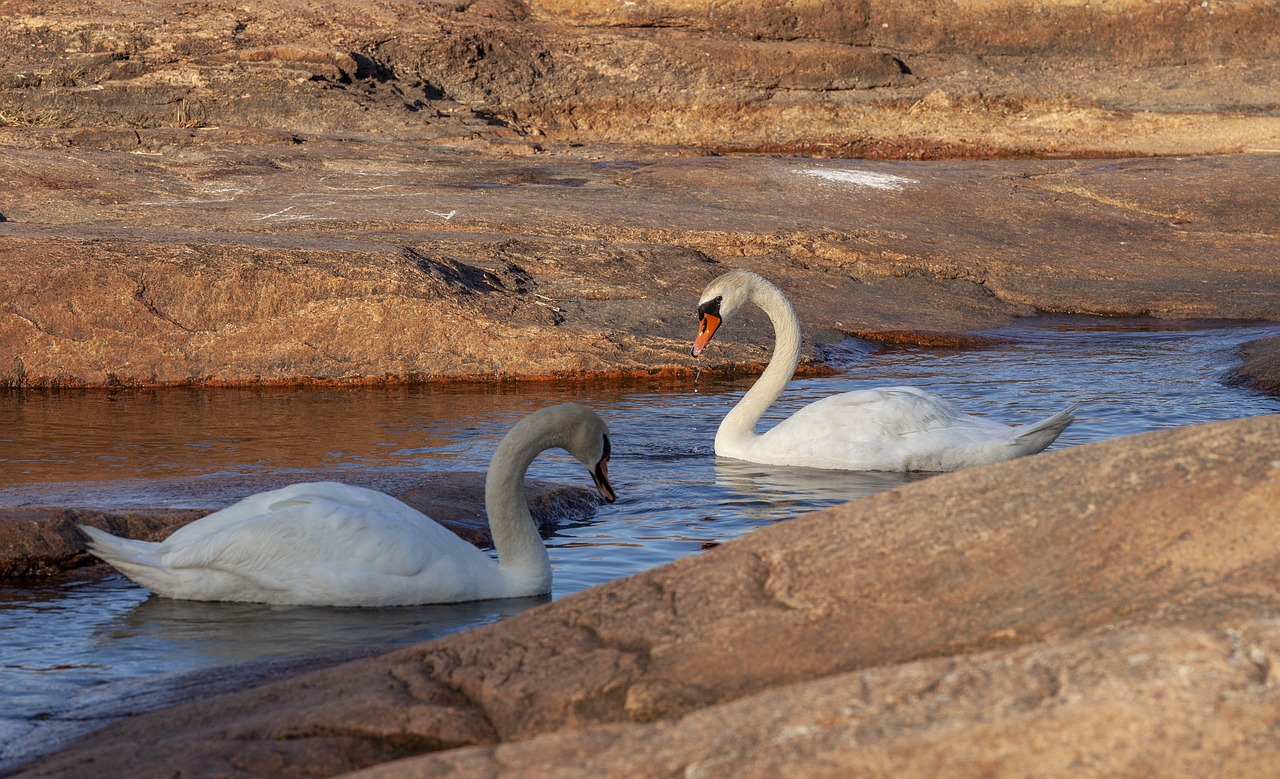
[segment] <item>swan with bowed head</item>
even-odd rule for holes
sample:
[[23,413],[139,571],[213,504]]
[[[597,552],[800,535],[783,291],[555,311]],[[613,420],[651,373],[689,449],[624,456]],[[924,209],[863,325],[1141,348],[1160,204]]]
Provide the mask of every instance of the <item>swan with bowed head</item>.
[[510,430],[494,453],[485,480],[485,503],[498,561],[416,510],[391,496],[373,490],[332,482],[296,484],[251,496],[177,530],[161,543],[123,539],[92,527],[80,526],[90,539],[89,550],[153,593],[175,599],[363,607],[443,603],[540,595],[551,591],[552,571],[547,550],[526,505],[524,486],[525,472],[540,452],[561,447],[587,466],[602,497],[610,503],[616,499],[606,471],[611,452],[608,428],[594,411],[571,402],[531,413]]
[[800,361],[800,323],[790,303],[777,287],[759,275],[737,269],[714,279],[706,288],[698,304],[699,328],[691,353],[699,357],[721,325],[748,303],[758,306],[771,320],[775,333],[775,349],[767,369],[721,422],[713,442],[716,455],[763,464],[860,471],[950,471],[1036,453],[1048,447],[1073,420],[1075,405],[1038,422],[1014,427],[965,413],[945,399],[913,387],[901,386],[846,392],[812,402],[762,434],[755,429],[766,409],[781,395]]

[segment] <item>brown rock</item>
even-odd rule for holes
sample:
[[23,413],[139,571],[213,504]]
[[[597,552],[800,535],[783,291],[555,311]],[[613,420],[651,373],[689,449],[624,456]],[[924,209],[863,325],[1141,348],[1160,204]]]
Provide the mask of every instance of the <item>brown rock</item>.
[[[687,371],[693,300],[708,279],[733,266],[779,279],[798,306],[809,344],[859,332],[890,340],[946,343],[1038,311],[1277,320],[1276,213],[1280,40],[1275,3],[1146,0],[1028,5],[1010,0],[734,3],[476,0],[453,3],[153,1],[0,3],[0,168],[7,186],[0,224],[0,384],[15,387],[413,381],[468,378],[630,375]],[[583,772],[736,775],[1270,775],[1275,761],[1271,657],[1276,645],[1277,420],[1264,418],[1122,440],[941,477],[753,534],[700,556],[425,646],[125,721],[30,770],[27,775],[319,776],[375,766],[374,774]],[[759,367],[771,342],[759,316],[711,355],[718,370]],[[1032,157],[1040,160],[920,165],[706,157],[706,151],[913,159]],[[913,179],[896,190],[806,175],[804,167]],[[1246,346],[1241,374],[1268,388],[1274,346]],[[68,514],[36,551],[51,560],[66,552]],[[100,516],[149,533],[176,516]]]
[[935,775],[951,758],[974,772],[1009,777],[1041,764],[1046,775],[1067,775],[1084,764],[1104,774],[1194,775],[1197,767],[1224,765],[1235,775],[1261,775],[1272,766],[1276,750],[1267,734],[1280,706],[1268,682],[1280,605],[1273,583],[1280,570],[1279,417],[1271,416],[1157,432],[941,476],[761,530],[700,555],[590,590],[499,623],[395,653],[148,715],[110,727],[21,775],[328,775],[455,746],[505,743],[501,749],[450,753],[383,767],[375,776],[417,776],[455,768],[467,775],[502,768],[537,775],[555,753],[561,764],[609,774],[703,768],[711,775],[834,775],[858,771],[905,776]]
[[4,124],[22,127],[273,127],[295,132],[382,133],[423,140],[502,145],[521,138],[553,143],[609,143],[898,157],[1064,153],[1187,154],[1274,148],[1280,140],[1272,90],[1280,57],[1275,6],[1263,0],[1190,6],[1177,0],[1122,0],[1104,5],[993,0],[839,3],[762,1],[704,4],[681,1],[627,4],[554,0],[419,3],[409,12],[398,2],[337,0],[320,9],[295,2],[165,3],[143,0],[44,3],[37,14],[19,0],[0,3],[0,43],[11,55],[0,69]]
[[897,46],[909,50],[985,54],[1037,54],[1050,57],[1095,56],[1131,63],[1166,61],[1181,55],[1194,59],[1256,52],[1264,56],[1280,54],[1280,46],[1263,32],[1276,23],[1275,9],[1257,1],[1210,11],[1204,6],[1187,14],[1171,14],[1164,4],[1125,0],[1097,8],[1054,3],[1031,8],[1002,0],[975,0],[951,4],[930,0],[896,3],[884,1],[850,5],[812,0],[781,2],[740,0],[709,5],[691,0],[661,0],[630,5],[598,0],[529,0],[528,6],[540,18],[594,27],[688,28],[706,32],[726,32],[775,40],[809,39],[859,45]]
[[1211,776],[1268,777],[1280,753],[1271,735],[1280,706],[1269,663],[1280,645],[1276,621],[1265,618],[1221,632],[1190,628],[1165,628],[990,651],[958,658],[930,659],[828,677],[701,710],[675,721],[592,727],[504,745],[452,750],[388,763],[342,776],[363,779],[439,776],[599,777],[606,776],[794,777],[1071,776],[1080,775],[1190,777]]
[[[1038,311],[1190,318],[1280,319],[1280,278],[1269,237],[1276,218],[1268,193],[1280,186],[1280,158],[1265,155],[1107,162],[1026,161],[902,164],[708,158],[649,161],[617,166],[562,159],[517,163],[447,153],[425,159],[415,150],[318,139],[299,144],[277,135],[245,147],[224,133],[149,157],[83,149],[72,158],[40,149],[15,149],[1,161],[15,185],[0,239],[0,384],[76,386],[369,382],[689,373],[692,308],[705,283],[728,267],[747,267],[780,281],[798,308],[810,344],[837,339],[840,333],[956,333],[1002,325]],[[756,316],[737,338],[708,354],[708,369],[759,366],[772,346],[763,318]]]
[[1274,394],[1280,394],[1280,337],[1271,337],[1257,340],[1244,345],[1240,350],[1243,361],[1242,365],[1236,367],[1233,371],[1234,380],[1245,386]]
[[0,508],[0,577],[9,579],[48,576],[99,562],[85,552],[85,541],[75,526],[89,524],[126,537],[152,541],[161,540],[174,530],[210,512],[203,510],[166,509],[139,511],[100,511],[89,509],[23,507],[19,508]]

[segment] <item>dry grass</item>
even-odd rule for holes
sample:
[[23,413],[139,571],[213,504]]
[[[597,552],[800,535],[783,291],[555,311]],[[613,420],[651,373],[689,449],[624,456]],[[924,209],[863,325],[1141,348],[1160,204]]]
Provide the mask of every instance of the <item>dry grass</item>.
[[19,105],[0,108],[0,127],[64,127],[69,126],[71,117],[67,111],[61,109],[48,107],[34,108]]

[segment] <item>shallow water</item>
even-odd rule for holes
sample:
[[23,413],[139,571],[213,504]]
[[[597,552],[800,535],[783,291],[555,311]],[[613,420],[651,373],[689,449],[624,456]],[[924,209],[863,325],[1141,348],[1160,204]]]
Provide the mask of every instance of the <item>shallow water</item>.
[[[753,379],[730,382],[700,380],[661,384],[537,384],[357,389],[74,392],[0,395],[0,505],[199,506],[227,499],[228,475],[287,472],[301,481],[316,471],[388,469],[482,470],[498,440],[518,418],[550,403],[573,400],[594,406],[611,425],[615,445],[611,473],[620,498],[589,521],[561,528],[548,542],[555,571],[554,598],[667,562],[775,522],[927,476],[828,472],[717,461],[711,450],[715,426]],[[417,641],[511,615],[547,599],[406,608],[355,610],[177,602],[156,598],[120,577],[36,587],[0,586],[0,769],[91,726],[100,717],[161,705],[165,696],[138,694],[181,685],[182,674],[254,661],[376,648]],[[1241,342],[1280,331],[1275,325],[1213,326],[1050,318],[1000,331],[1015,343],[967,351],[874,348],[853,339],[830,350],[847,374],[795,382],[765,420],[778,420],[802,404],[836,391],[908,383],[939,393],[966,409],[1013,425],[1032,421],[1079,401],[1079,417],[1053,448],[1179,425],[1280,412],[1280,399],[1220,383]],[[533,477],[590,487],[586,470],[565,455],[543,455],[529,472]]]

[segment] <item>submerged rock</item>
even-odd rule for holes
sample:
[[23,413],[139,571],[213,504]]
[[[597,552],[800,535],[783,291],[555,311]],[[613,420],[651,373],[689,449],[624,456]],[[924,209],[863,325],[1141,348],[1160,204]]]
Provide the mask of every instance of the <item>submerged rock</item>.
[[332,776],[367,767],[369,776],[489,775],[496,771],[548,775],[705,772],[714,776],[816,775],[824,772],[933,777],[940,770],[998,776],[1070,775],[1085,764],[1104,774],[1192,775],[1224,765],[1232,775],[1265,775],[1278,755],[1267,725],[1280,714],[1267,657],[1277,648],[1280,599],[1272,585],[1280,571],[1280,416],[1267,416],[1144,434],[940,476],[762,529],[703,554],[574,595],[497,623],[397,652],[145,715],[109,727],[20,774],[27,777],[104,775]]

